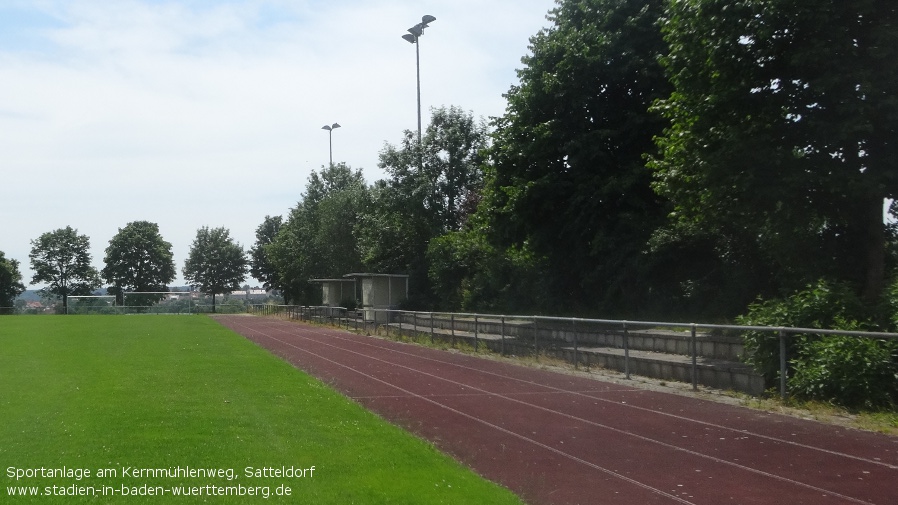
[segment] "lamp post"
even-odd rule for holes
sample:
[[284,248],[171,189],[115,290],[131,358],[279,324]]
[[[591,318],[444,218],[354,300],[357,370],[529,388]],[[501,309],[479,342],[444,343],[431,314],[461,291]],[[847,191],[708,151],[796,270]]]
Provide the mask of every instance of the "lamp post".
[[418,132],[419,150],[421,143],[421,134],[422,130],[421,123],[421,97],[420,74],[420,62],[419,39],[423,32],[424,28],[428,27],[430,23],[436,20],[435,16],[428,15],[424,15],[421,22],[408,29],[409,34],[402,35],[402,38],[408,42],[416,45],[416,58],[417,80],[417,108]]
[[326,125],[321,128],[329,132],[329,160],[330,166],[333,166],[332,147],[332,133],[334,129],[342,127],[339,123],[335,123],[331,125]]

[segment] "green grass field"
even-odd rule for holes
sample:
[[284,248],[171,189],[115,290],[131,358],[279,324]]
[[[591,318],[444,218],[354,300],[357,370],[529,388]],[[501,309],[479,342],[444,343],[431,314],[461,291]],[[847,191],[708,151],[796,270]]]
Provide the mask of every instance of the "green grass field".
[[[426,443],[389,424],[205,316],[9,316],[0,320],[0,503],[167,503],[463,504],[522,503],[514,494],[483,479]],[[22,492],[39,494],[32,497],[10,496]],[[193,496],[174,496],[175,491]]]

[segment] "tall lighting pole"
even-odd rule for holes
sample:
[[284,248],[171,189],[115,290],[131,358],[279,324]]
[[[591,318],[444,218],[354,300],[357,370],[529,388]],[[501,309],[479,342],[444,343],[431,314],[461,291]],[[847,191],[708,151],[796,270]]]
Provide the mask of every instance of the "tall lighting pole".
[[332,147],[332,133],[334,129],[342,127],[339,123],[335,123],[331,125],[326,125],[321,128],[329,132],[329,160],[330,166],[333,166]]
[[421,145],[421,134],[422,130],[421,123],[421,97],[420,74],[420,60],[419,39],[423,32],[424,28],[428,27],[430,23],[436,20],[435,16],[428,15],[424,15],[421,22],[408,29],[409,34],[402,35],[402,38],[411,43],[416,45],[417,90],[417,106],[418,128],[418,132],[419,150]]

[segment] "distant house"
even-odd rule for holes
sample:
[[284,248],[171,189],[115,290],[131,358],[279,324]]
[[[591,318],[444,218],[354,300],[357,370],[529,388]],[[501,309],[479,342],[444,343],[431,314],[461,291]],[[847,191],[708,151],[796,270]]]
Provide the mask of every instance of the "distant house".
[[263,289],[255,288],[254,289],[233,291],[230,294],[230,296],[243,298],[249,300],[267,299],[270,293]]

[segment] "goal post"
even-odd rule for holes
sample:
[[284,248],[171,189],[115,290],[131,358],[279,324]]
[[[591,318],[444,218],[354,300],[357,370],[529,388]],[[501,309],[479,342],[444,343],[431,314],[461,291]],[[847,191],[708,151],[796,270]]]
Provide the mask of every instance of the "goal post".
[[190,314],[194,312],[195,306],[193,299],[195,292],[189,291],[165,291],[143,292],[123,292],[123,304],[121,308],[123,313]]
[[115,314],[117,311],[115,304],[117,298],[113,295],[67,295],[66,314]]

